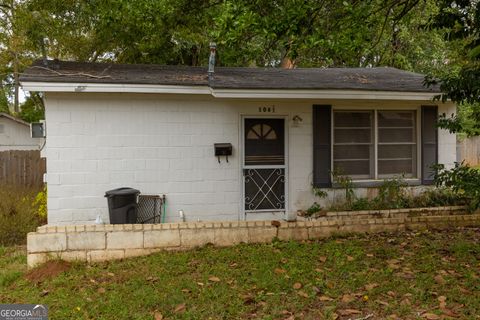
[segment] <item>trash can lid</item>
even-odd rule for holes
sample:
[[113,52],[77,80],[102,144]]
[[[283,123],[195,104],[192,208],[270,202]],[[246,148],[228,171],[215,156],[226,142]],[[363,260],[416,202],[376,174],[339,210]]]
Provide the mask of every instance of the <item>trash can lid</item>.
[[105,197],[108,197],[120,195],[136,195],[141,193],[139,190],[127,187],[121,187],[123,188],[119,188],[111,190],[105,192]]

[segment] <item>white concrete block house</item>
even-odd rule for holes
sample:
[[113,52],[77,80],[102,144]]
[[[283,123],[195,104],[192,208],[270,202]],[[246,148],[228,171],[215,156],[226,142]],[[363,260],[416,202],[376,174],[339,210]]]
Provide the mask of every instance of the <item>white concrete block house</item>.
[[[330,199],[335,194],[330,173],[334,169],[340,169],[353,178],[360,194],[366,194],[367,188],[378,185],[383,179],[404,173],[412,187],[432,183],[430,165],[437,162],[451,166],[456,159],[455,136],[433,126],[438,114],[455,112],[455,105],[431,100],[439,88],[425,88],[422,75],[390,68],[279,69],[247,68],[218,68],[209,76],[206,68],[150,65],[132,65],[65,62],[56,60],[45,62],[39,61],[25,71],[21,79],[24,90],[43,92],[45,96],[47,140],[43,153],[47,159],[48,207],[48,223],[54,225],[93,223],[99,214],[108,222],[108,211],[104,191],[119,187],[133,187],[147,194],[167,194],[167,222],[180,221],[178,210],[183,210],[187,221],[278,219],[295,220],[297,210],[308,208],[315,200],[311,185],[329,189]],[[214,143],[229,143],[234,147],[232,156],[217,158],[214,153]]]

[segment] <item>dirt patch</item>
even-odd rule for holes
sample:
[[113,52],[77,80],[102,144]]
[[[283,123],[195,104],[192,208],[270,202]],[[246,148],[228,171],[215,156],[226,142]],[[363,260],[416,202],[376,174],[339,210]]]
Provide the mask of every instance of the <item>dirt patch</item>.
[[25,276],[26,279],[34,283],[39,283],[45,280],[54,278],[59,275],[59,274],[68,270],[71,268],[71,263],[64,261],[60,260],[58,261],[49,261],[42,265],[36,268],[29,271]]

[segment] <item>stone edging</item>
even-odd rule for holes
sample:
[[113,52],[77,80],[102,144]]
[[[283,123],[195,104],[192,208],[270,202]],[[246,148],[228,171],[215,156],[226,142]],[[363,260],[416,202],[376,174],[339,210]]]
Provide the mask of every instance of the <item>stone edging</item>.
[[177,223],[134,225],[85,225],[63,226],[42,226],[35,232],[29,233],[27,239],[28,265],[32,267],[51,259],[77,260],[89,262],[96,262],[145,255],[162,250],[182,250],[205,245],[210,243],[216,246],[229,246],[241,243],[268,243],[277,238],[281,240],[313,240],[339,233],[396,231],[432,228],[446,228],[460,226],[480,226],[480,214],[465,214],[464,207],[444,207],[433,210],[426,208],[410,210],[391,210],[356,212],[351,212],[347,215],[341,212],[314,220],[290,222],[282,221],[249,221]]

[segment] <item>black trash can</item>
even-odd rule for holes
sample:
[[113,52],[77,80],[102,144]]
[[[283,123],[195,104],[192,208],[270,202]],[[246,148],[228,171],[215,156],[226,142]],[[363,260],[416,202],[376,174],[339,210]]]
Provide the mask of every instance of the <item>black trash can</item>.
[[132,224],[137,222],[137,198],[140,193],[140,191],[132,188],[128,188],[119,188],[107,191],[106,190],[105,196],[108,201],[109,215],[111,224]]

